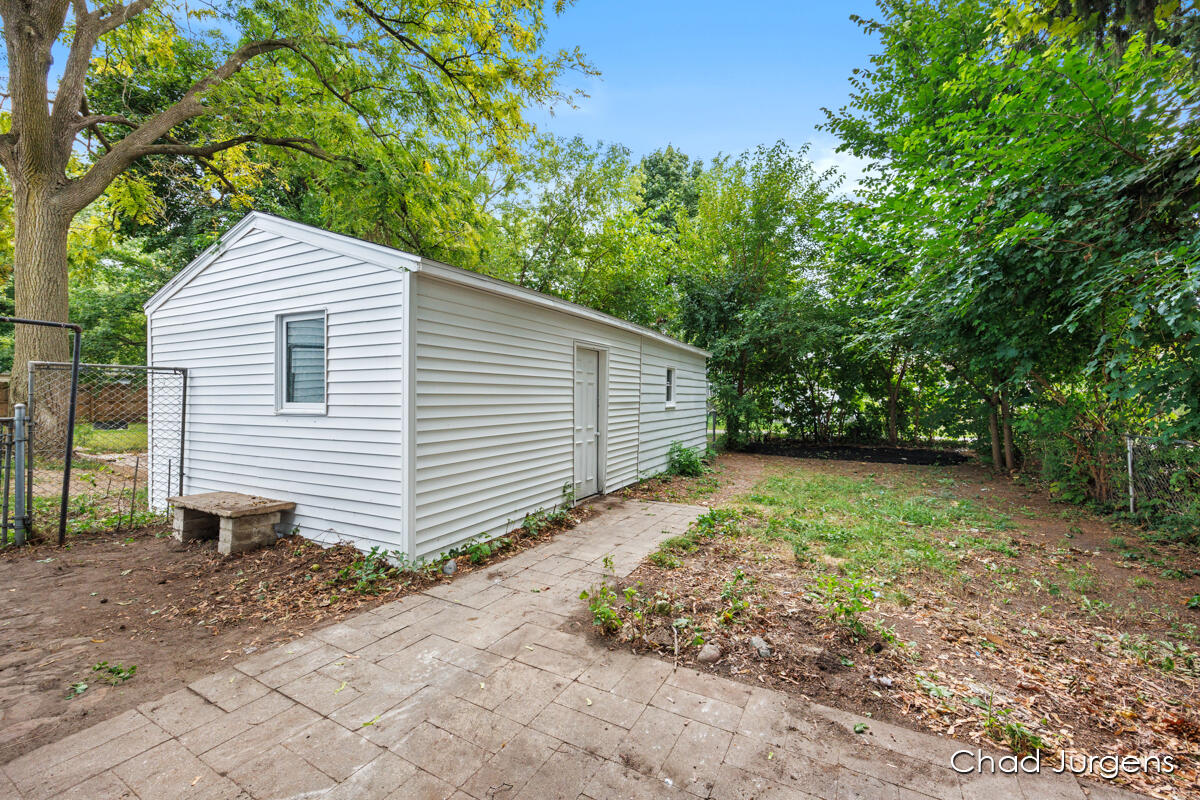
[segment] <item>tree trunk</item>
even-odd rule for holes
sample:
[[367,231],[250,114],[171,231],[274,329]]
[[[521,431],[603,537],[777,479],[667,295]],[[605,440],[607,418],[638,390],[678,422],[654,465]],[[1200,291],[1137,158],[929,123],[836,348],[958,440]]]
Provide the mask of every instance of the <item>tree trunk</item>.
[[921,410],[920,394],[919,389],[914,399],[913,410],[913,442],[916,446],[920,444],[920,433],[919,435]]
[[901,361],[899,371],[895,373],[894,378],[889,384],[888,399],[888,438],[890,446],[898,446],[898,428],[899,396],[908,364],[907,358]]
[[1006,392],[1000,391],[1001,416],[1005,467],[1009,472],[1016,470],[1016,461],[1013,442],[1011,423],[1011,409],[1009,405]]
[[997,469],[1002,468],[1002,454],[998,420],[997,413],[998,397],[989,402],[989,407],[988,424],[991,442],[991,451],[993,467]]
[[[20,318],[66,322],[69,314],[67,240],[72,216],[57,209],[47,190],[14,185],[14,285],[15,315]],[[29,361],[67,361],[70,356],[70,333],[64,330],[28,325],[16,325],[11,384],[13,402],[27,401],[27,365]]]

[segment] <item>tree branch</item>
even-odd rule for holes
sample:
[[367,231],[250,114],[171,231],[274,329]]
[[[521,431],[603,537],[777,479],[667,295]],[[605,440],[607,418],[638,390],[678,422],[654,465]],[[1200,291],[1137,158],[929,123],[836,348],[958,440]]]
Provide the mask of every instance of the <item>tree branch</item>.
[[138,123],[123,116],[119,115],[98,115],[81,116],[72,126],[76,133],[99,124],[110,124],[121,125],[130,128],[136,128]]
[[96,13],[99,24],[100,36],[119,27],[145,11],[153,4],[154,0],[134,0],[126,5],[119,6],[104,16],[100,16],[98,8]]
[[200,159],[207,159],[224,150],[250,143],[257,143],[297,150],[325,161],[334,161],[335,157],[323,149],[313,140],[303,137],[268,137],[251,134],[245,134],[224,141],[203,145],[189,145],[181,143],[164,143],[147,145],[140,149],[139,156],[150,155],[169,155],[193,157]]
[[86,79],[94,49],[100,37],[146,11],[152,4],[154,0],[134,0],[127,5],[119,5],[107,14],[103,14],[104,7],[92,12],[88,12],[85,0],[74,0],[75,29],[63,73],[59,81],[51,113],[51,124],[58,146],[63,153],[69,153],[76,135],[83,128],[72,125],[72,118],[78,115],[85,90]]
[[10,131],[0,135],[0,164],[11,174],[15,165],[14,152],[18,138],[16,133]]
[[239,48],[220,66],[192,85],[179,101],[139,125],[119,141],[82,176],[71,181],[62,194],[65,211],[76,213],[97,198],[115,178],[137,159],[148,154],[171,152],[161,148],[176,148],[180,145],[154,145],[177,125],[204,114],[205,108],[200,96],[205,91],[220,84],[234,75],[256,56],[293,46],[294,42],[284,39],[274,39],[247,43]]
[[361,0],[354,0],[354,5],[366,14],[401,44],[424,57],[449,79],[452,85],[465,91],[473,103],[478,105],[478,100],[468,85],[463,81],[461,76],[449,69],[448,62],[439,59],[427,50],[419,43],[396,28],[390,21]]

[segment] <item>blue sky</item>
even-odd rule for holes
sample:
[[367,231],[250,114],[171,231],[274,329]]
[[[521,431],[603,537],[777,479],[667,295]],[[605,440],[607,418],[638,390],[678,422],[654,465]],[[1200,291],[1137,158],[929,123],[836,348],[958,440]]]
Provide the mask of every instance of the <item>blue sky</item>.
[[597,80],[570,75],[566,83],[584,89],[590,97],[579,100],[579,109],[559,108],[554,115],[542,112],[533,115],[540,128],[557,134],[625,144],[639,156],[671,143],[693,157],[708,159],[721,152],[735,153],[782,138],[794,146],[811,141],[817,166],[837,165],[853,180],[859,167],[851,157],[832,153],[837,142],[814,127],[824,120],[821,107],[837,108],[847,100],[851,69],[865,66],[878,45],[848,18],[852,13],[871,18],[876,8],[871,0],[838,2],[744,0],[718,3],[711,0],[580,0],[560,17],[550,19],[549,43],[553,48],[578,45],[602,74]]

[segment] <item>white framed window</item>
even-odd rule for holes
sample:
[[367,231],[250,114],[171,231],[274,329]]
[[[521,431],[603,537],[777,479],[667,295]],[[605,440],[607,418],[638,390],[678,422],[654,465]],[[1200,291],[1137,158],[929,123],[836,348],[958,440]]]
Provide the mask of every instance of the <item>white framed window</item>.
[[675,395],[676,387],[675,382],[676,376],[674,367],[666,367],[665,388],[665,403],[668,408],[675,407]]
[[327,362],[326,311],[319,310],[306,312],[281,314],[276,316],[276,411],[285,413],[326,414],[326,384]]

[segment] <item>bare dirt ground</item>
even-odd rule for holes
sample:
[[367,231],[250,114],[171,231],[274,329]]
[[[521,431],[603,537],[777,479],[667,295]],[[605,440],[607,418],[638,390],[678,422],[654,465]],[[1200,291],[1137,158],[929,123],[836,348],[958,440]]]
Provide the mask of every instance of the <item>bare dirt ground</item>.
[[[1022,751],[1037,747],[1070,755],[1175,755],[1181,766],[1171,775],[1136,771],[1117,777],[1118,784],[1161,798],[1200,798],[1200,600],[1200,552],[1152,541],[1140,530],[1124,528],[1075,507],[1053,502],[1035,489],[974,465],[935,466],[725,455],[712,476],[647,482],[629,491],[649,499],[669,499],[704,492],[710,505],[736,506],[744,515],[682,547],[647,560],[617,591],[633,586],[642,598],[668,598],[675,605],[633,640],[634,646],[707,671],[779,689],[897,724]],[[831,479],[839,486],[869,486],[882,503],[893,497],[956,513],[970,507],[970,520],[942,527],[899,519],[887,529],[900,531],[877,552],[878,563],[904,559],[895,549],[929,547],[928,559],[947,567],[902,569],[873,585],[856,632],[845,615],[833,620],[818,588],[822,576],[855,574],[845,551],[811,537],[798,549],[786,523],[792,517],[821,524],[825,541],[838,544],[841,523],[848,529],[860,521],[823,495],[815,508],[765,506],[763,479],[783,475],[798,483]],[[681,617],[722,650],[716,663],[698,663],[699,642],[676,650]],[[749,641],[758,635],[771,649],[765,657]],[[847,608],[852,601],[841,594],[832,608]]]
[[696,478],[660,477],[651,478],[614,493],[623,497],[695,504],[716,507],[728,503],[753,488],[765,474],[774,473],[794,467],[795,460],[787,457],[744,453],[727,453],[720,456],[712,465],[712,473]]
[[[0,553],[0,763],[182,687],[253,651],[301,636],[314,629],[448,578],[438,570],[399,574],[383,565],[364,562],[363,555],[347,544],[326,549],[298,537],[281,538],[274,547],[233,557],[218,556],[214,541],[180,544],[170,537],[166,524],[126,531],[72,536],[66,549],[44,544]],[[582,505],[564,522],[507,537],[509,546],[485,555],[474,565],[467,554],[456,559],[459,575],[517,553],[597,512]],[[104,661],[113,668],[138,667],[129,679],[94,667]]]

